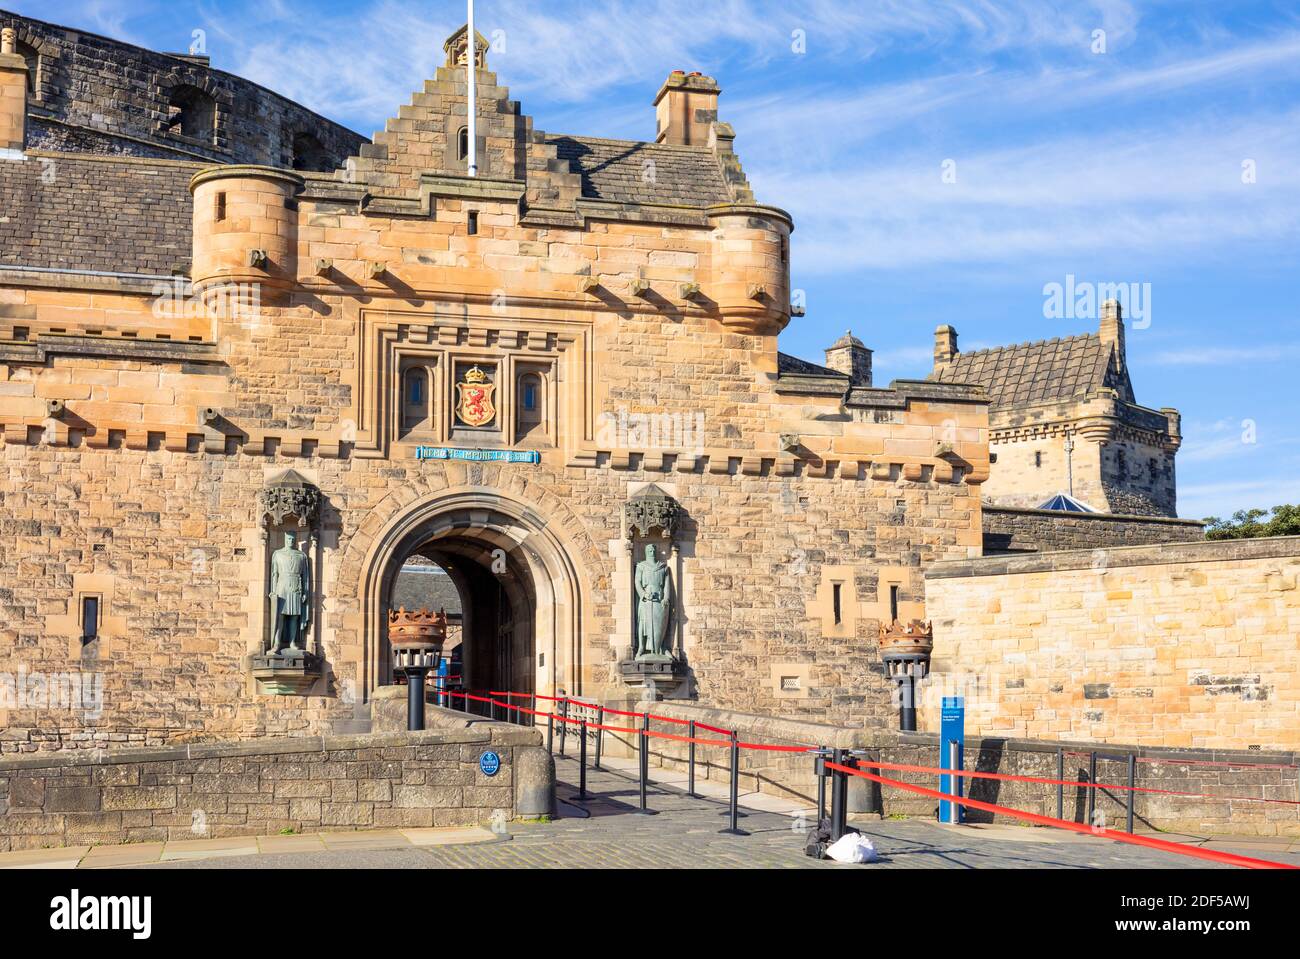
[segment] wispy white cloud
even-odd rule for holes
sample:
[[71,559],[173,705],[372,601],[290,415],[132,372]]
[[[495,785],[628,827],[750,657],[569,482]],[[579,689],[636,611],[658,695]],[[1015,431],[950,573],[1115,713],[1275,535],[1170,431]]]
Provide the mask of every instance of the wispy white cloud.
[[[1300,112],[1226,122],[1216,119],[1145,131],[1139,139],[1104,139],[1075,135],[1004,148],[913,148],[901,155],[867,161],[848,156],[833,168],[759,167],[750,172],[761,198],[777,198],[796,214],[795,267],[801,273],[826,273],[863,268],[899,268],[927,264],[1018,262],[1024,270],[1041,257],[1143,254],[1145,270],[1158,258],[1184,256],[1189,248],[1224,249],[1235,242],[1258,239],[1295,241],[1300,233]],[[1248,185],[1241,178],[1243,156],[1256,161],[1259,181]],[[952,159],[957,182],[943,182],[944,161]]]

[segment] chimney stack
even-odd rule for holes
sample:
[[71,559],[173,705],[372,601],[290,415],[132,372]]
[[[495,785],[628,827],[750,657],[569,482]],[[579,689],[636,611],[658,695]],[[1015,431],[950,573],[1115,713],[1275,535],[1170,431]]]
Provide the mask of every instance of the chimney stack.
[[1112,346],[1116,355],[1119,371],[1123,372],[1126,366],[1126,350],[1122,307],[1118,299],[1108,299],[1102,304],[1099,334],[1102,344]]
[[958,353],[958,335],[956,329],[949,325],[940,325],[935,332],[934,357],[934,364],[936,368],[950,363]]
[[720,89],[714,79],[696,72],[688,74],[679,70],[671,73],[654,100],[657,120],[656,142],[683,146],[708,146],[710,126],[717,120],[717,106]]
[[851,385],[868,387],[872,386],[872,352],[858,339],[852,335],[851,331],[846,331],[845,335],[825,351],[826,365],[830,368],[849,376]]
[[17,32],[10,26],[0,30],[0,152],[22,152],[25,147],[25,125],[27,110],[27,64],[23,56],[17,52]]

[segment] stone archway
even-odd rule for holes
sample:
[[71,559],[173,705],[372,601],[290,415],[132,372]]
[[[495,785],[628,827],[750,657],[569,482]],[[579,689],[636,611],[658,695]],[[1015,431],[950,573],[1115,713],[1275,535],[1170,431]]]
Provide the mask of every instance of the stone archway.
[[[391,681],[385,615],[392,582],[406,557],[413,552],[435,553],[467,564],[468,574],[483,582],[488,574],[500,585],[509,611],[510,668],[483,667],[483,638],[477,638],[479,661],[469,665],[471,686],[507,680],[522,692],[581,694],[584,669],[584,603],[588,602],[585,576],[577,560],[583,550],[573,545],[538,508],[491,488],[466,487],[428,493],[393,509],[365,539],[365,553],[359,564],[360,645],[359,682],[368,700],[376,687]],[[488,628],[502,631],[501,616]]]

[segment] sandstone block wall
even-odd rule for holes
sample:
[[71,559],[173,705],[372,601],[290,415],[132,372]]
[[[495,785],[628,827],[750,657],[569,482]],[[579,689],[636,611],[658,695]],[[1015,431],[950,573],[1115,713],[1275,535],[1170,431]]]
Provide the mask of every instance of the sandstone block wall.
[[[524,752],[540,748],[537,732],[493,723],[470,730],[447,730],[367,736],[283,739],[90,753],[64,753],[0,759],[0,851],[67,845],[139,842],[370,828],[456,826],[488,823],[496,809],[515,817],[515,768]],[[502,767],[494,777],[479,769],[480,754],[490,749],[499,755]]]
[[1143,746],[1292,750],[1300,740],[1300,588],[1300,537],[1270,539],[1179,543],[1000,557],[936,564],[926,570],[927,612],[933,618],[935,638],[932,671],[922,694],[922,728],[936,729],[941,694],[965,693],[969,729],[978,735],[1139,743]]
[[1204,539],[1204,526],[1199,520],[1179,520],[1160,517],[1070,513],[987,505],[982,508],[984,555],[1008,553],[1040,552],[1176,542],[1198,541]]

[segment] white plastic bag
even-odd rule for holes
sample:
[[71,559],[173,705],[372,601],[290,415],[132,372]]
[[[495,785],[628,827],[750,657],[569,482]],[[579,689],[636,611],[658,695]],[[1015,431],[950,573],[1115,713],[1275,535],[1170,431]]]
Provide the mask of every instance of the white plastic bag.
[[846,833],[838,840],[829,846],[826,851],[828,857],[838,862],[847,863],[872,863],[878,861],[878,855],[871,841],[860,833]]

